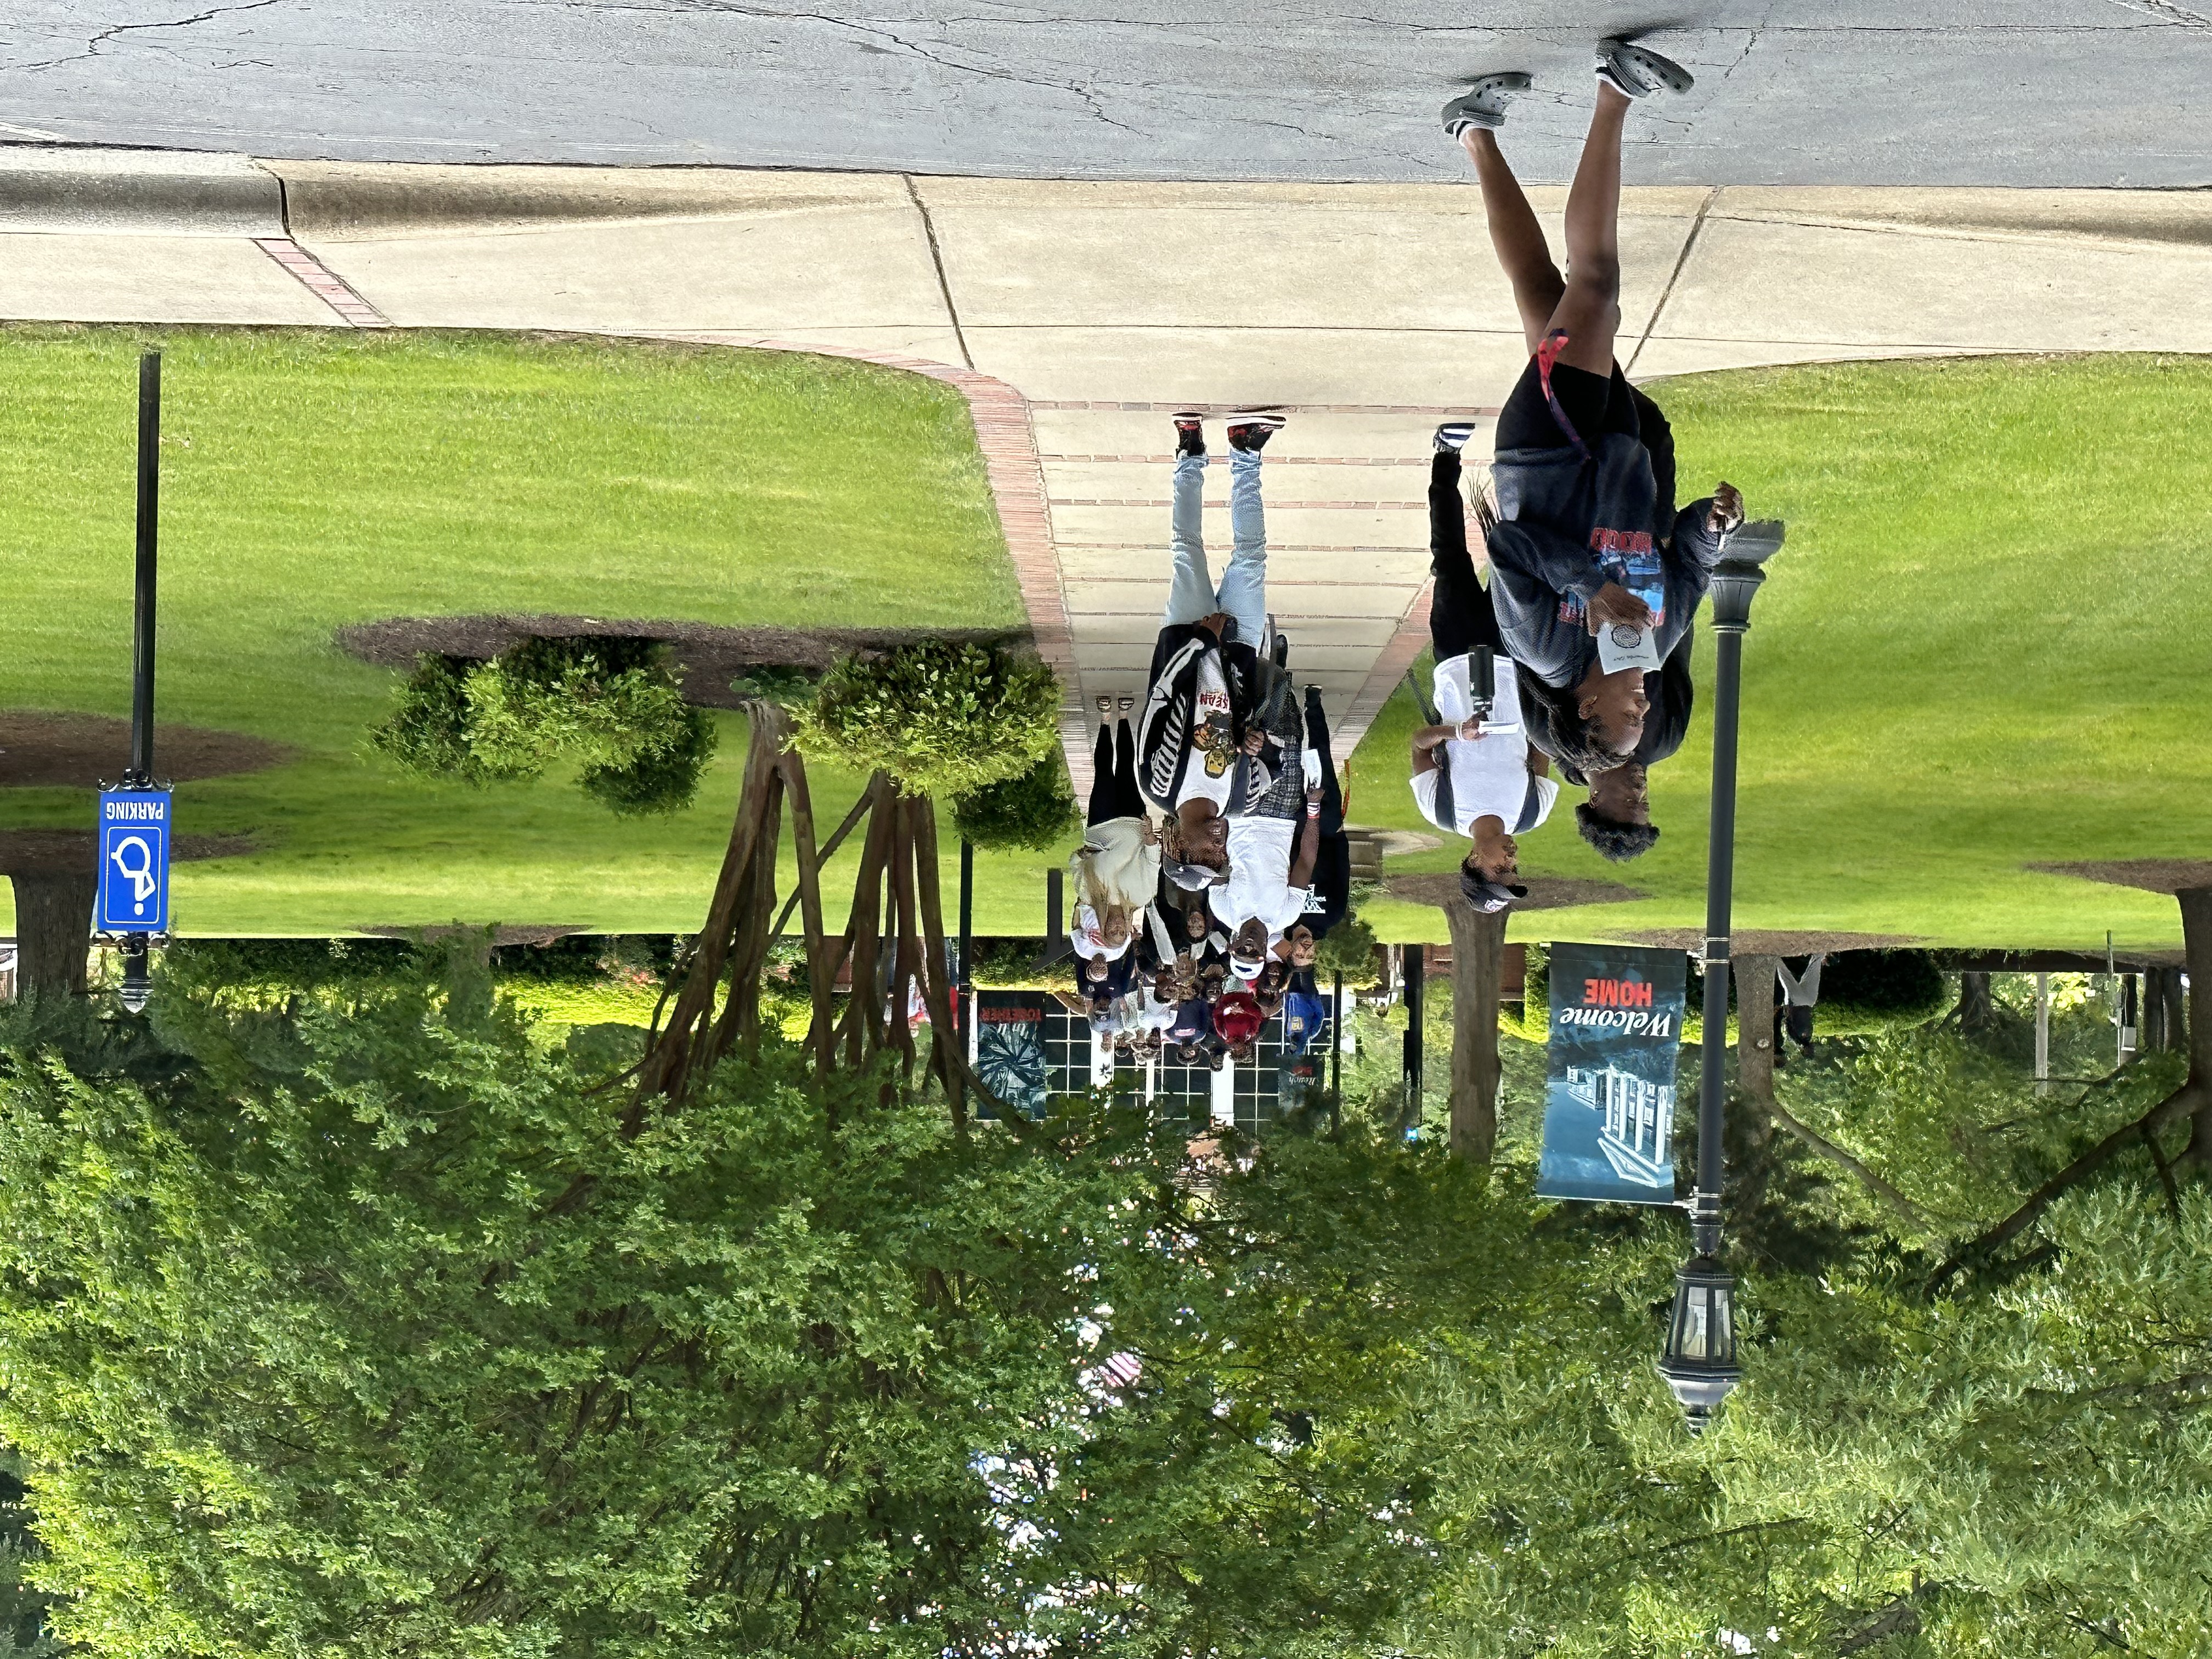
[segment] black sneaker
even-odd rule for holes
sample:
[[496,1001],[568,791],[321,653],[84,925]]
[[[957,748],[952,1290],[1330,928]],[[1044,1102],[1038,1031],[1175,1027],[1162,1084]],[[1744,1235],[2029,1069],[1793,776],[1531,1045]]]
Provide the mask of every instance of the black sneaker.
[[1274,411],[1247,411],[1230,416],[1227,429],[1228,441],[1234,451],[1255,453],[1262,450],[1269,437],[1285,424],[1284,416]]
[[1439,425],[1434,435],[1434,449],[1439,453],[1461,453],[1474,431],[1474,423],[1468,422],[1453,422]]
[[1173,417],[1177,440],[1176,453],[1179,456],[1202,456],[1207,453],[1203,435],[1201,415],[1195,412],[1182,412]]

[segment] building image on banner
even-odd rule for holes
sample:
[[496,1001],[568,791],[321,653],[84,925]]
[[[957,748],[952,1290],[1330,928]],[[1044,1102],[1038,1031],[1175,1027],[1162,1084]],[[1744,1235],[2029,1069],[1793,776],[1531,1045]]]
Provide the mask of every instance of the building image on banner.
[[1674,1202],[1673,1121],[1685,994],[1685,959],[1680,952],[1630,947],[1563,944],[1553,946],[1550,969],[1551,1006],[1546,1114],[1537,1191],[1540,1196],[1656,1204]]

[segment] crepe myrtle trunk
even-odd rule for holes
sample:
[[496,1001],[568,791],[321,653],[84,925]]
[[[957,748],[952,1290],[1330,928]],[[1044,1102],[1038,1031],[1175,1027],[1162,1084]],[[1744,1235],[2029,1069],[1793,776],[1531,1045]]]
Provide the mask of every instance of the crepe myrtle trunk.
[[1961,1033],[1972,1034],[1989,1030],[1996,1023],[1990,975],[1986,972],[1962,972],[1957,1014]]
[[1739,1036],[1739,1086],[1744,1097],[1769,1108],[1774,1102],[1776,962],[1774,956],[1751,954],[1735,957]]
[[94,873],[41,872],[11,875],[16,915],[19,998],[27,1003],[46,997],[86,994],[90,934],[98,880]]
[[1498,1045],[1498,1019],[1506,938],[1507,913],[1479,915],[1456,897],[1445,907],[1452,940],[1453,1044],[1449,1103],[1449,1146],[1453,1155],[1484,1165],[1492,1161],[1497,1137],[1498,1091],[1502,1069]]
[[2187,1048],[2187,1020],[2182,970],[2177,967],[2153,967],[2145,975],[2143,1012],[2143,1048],[2149,1051],[2183,1051]]

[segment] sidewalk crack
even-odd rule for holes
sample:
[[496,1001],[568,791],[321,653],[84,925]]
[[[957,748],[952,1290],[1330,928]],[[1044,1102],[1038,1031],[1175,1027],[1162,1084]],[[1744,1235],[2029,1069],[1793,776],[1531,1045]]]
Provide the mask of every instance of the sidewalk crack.
[[100,57],[102,46],[121,34],[139,31],[182,28],[212,21],[218,16],[259,9],[277,3],[279,0],[243,0],[243,3],[217,7],[183,18],[138,23],[122,23],[105,28],[88,38],[83,52],[38,63],[8,66],[17,70],[35,71]]

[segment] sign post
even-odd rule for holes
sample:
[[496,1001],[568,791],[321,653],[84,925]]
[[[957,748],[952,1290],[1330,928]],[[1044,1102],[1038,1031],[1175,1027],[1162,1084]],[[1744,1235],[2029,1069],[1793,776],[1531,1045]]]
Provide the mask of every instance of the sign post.
[[170,793],[157,787],[153,774],[153,756],[161,380],[161,355],[151,351],[141,357],[139,386],[131,754],[120,788],[100,796],[99,833],[100,863],[95,930],[121,935],[125,972],[119,1000],[133,1013],[143,1012],[150,994],[147,959],[151,934],[167,932],[172,823]]

